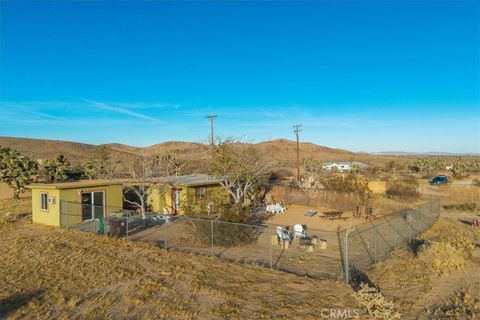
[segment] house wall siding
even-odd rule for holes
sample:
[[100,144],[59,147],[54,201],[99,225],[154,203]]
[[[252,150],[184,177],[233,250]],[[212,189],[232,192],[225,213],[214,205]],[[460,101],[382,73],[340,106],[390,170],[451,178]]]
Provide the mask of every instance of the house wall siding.
[[[81,200],[80,192],[101,191],[105,191],[105,205],[106,203],[105,215],[109,216],[114,212],[123,208],[123,187],[120,185],[111,185],[109,186],[100,186],[58,190],[56,189],[38,188],[32,189],[32,222],[35,223],[58,227],[65,227],[69,224],[70,225],[82,223]],[[44,192],[48,193],[48,197],[55,196],[55,204],[49,204],[48,211],[41,211],[41,205],[40,194]],[[68,210],[68,218],[61,216],[61,201],[68,201],[66,210]]]
[[[60,209],[59,194],[59,190],[43,189],[33,189],[32,192],[32,222],[34,223],[57,227],[60,226]],[[47,193],[49,197],[55,197],[55,204],[48,204],[48,210],[46,211],[41,210],[41,193]]]

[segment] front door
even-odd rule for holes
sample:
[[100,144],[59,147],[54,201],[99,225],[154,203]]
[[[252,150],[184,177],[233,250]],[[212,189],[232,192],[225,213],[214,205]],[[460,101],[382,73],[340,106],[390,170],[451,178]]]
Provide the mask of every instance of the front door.
[[180,190],[174,189],[173,188],[171,192],[172,204],[172,213],[174,214],[178,214],[180,210]]
[[81,192],[82,214],[83,220],[91,220],[103,217],[105,216],[104,199],[104,191],[95,191],[91,192]]

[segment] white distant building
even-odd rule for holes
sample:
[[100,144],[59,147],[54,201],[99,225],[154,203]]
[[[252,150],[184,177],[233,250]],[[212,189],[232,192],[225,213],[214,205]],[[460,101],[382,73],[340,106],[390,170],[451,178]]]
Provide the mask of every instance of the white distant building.
[[322,164],[322,170],[326,171],[330,171],[335,170],[341,172],[346,172],[350,171],[354,168],[358,168],[358,170],[364,170],[369,166],[364,163],[356,161],[350,161],[348,162],[329,162]]

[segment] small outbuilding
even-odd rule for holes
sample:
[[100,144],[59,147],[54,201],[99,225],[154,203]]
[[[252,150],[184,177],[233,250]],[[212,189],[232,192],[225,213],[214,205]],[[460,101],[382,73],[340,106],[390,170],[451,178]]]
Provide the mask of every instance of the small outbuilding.
[[[123,206],[123,181],[93,180],[80,180],[81,181],[33,184],[28,186],[32,193],[32,221],[35,223],[58,227],[66,227],[88,221],[109,216],[116,209],[121,210]],[[107,209],[112,212],[107,212]]]

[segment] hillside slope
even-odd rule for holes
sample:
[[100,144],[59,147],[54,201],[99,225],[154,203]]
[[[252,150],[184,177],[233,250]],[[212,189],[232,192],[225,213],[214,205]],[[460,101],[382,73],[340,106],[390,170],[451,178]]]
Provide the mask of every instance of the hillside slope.
[[[81,163],[91,158],[98,145],[87,144],[63,141],[6,137],[0,137],[0,146],[13,148],[35,159],[53,158],[56,154],[62,153],[74,164]],[[111,150],[113,156],[124,158],[129,155],[144,152],[153,153],[175,152],[179,160],[187,164],[186,173],[201,171],[202,163],[207,155],[205,145],[199,143],[178,141],[169,141],[142,148],[115,143],[104,145]],[[408,161],[406,157],[400,158],[396,157],[376,156],[364,154],[359,154],[344,150],[325,147],[303,141],[300,145],[300,159],[314,158],[320,161],[343,161],[354,160],[363,161],[372,164],[378,164],[393,160]],[[252,144],[257,149],[262,152],[268,157],[279,162],[279,169],[294,170],[296,162],[296,143],[289,140],[280,139]]]
[[313,280],[259,267],[227,263],[214,259],[167,251],[148,244],[99,236],[91,234],[16,223],[10,230],[0,232],[0,240],[4,245],[0,249],[0,318],[15,319],[51,318],[68,319],[216,319],[220,318],[231,319],[289,318],[316,319],[323,309],[345,309],[358,310],[363,318],[365,313],[353,296],[353,291],[345,285],[335,282]]
[[0,146],[14,149],[34,159],[43,159],[51,157],[59,153],[64,154],[69,159],[73,160],[78,158],[85,159],[92,155],[96,147],[95,145],[72,142],[64,141],[37,139],[6,137],[0,137]]

